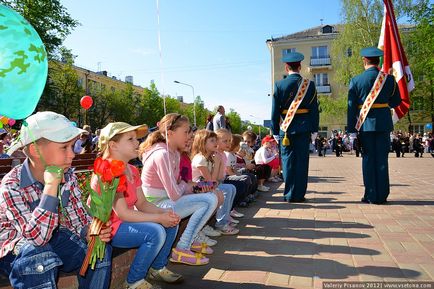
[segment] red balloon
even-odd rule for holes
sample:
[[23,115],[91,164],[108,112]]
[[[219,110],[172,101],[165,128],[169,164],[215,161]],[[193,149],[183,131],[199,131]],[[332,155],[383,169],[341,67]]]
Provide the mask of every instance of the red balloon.
[[93,100],[92,97],[85,95],[87,96],[83,96],[80,101],[81,106],[86,110],[90,108],[93,104]]

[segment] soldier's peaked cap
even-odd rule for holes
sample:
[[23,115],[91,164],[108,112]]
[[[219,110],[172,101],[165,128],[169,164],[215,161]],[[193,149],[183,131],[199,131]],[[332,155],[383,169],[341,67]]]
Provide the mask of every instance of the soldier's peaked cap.
[[369,47],[362,49],[360,53],[362,57],[380,57],[384,55],[383,51],[376,47]]
[[292,52],[288,53],[282,57],[282,62],[288,63],[292,63],[301,62],[303,59],[304,61],[304,55],[302,53],[296,52]]

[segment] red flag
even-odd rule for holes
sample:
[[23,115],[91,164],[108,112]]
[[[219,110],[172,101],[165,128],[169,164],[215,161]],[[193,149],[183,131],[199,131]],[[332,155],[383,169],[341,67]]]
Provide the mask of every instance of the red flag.
[[382,71],[386,73],[393,74],[397,82],[399,89],[402,102],[398,107],[394,108],[393,117],[394,124],[400,119],[409,111],[410,103],[409,93],[414,89],[414,82],[406,56],[401,42],[392,2],[391,0],[384,0],[384,15],[378,47],[384,51]]

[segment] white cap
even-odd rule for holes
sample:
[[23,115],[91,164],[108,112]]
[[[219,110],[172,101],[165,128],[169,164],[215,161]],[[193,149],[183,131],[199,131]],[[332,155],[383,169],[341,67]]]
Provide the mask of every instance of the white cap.
[[82,133],[86,131],[76,127],[73,123],[64,116],[50,111],[46,111],[42,112],[38,112],[35,114],[28,117],[23,124],[21,128],[19,137],[12,143],[7,152],[10,155],[18,149],[27,145],[39,139],[44,138],[50,141],[61,143],[67,142],[75,138]]

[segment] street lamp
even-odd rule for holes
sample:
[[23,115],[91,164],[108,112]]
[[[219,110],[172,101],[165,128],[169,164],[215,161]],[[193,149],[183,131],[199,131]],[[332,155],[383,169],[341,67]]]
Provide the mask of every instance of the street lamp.
[[195,98],[194,87],[192,85],[175,80],[174,83],[175,83],[188,86],[192,88],[193,98],[193,111],[194,125],[196,128],[196,115],[195,102]]
[[[259,138],[261,138],[261,129],[260,124],[259,122],[258,127]],[[253,115],[248,115],[251,117],[258,119],[260,122],[261,119]]]

